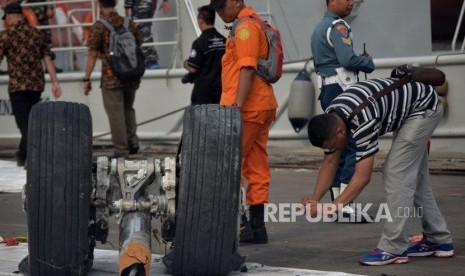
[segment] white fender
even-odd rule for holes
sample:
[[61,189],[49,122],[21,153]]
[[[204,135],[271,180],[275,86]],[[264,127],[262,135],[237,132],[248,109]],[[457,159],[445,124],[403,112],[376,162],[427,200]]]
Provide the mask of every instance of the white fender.
[[296,78],[292,81],[289,94],[288,115],[290,122],[294,129],[297,133],[301,131],[306,125],[313,114],[314,110],[313,110],[315,94],[315,90],[305,66],[305,68],[299,72]]

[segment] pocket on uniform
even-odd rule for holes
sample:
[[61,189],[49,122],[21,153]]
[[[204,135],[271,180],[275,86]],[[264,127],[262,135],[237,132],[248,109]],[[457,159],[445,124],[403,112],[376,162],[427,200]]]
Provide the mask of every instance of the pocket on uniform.
[[344,91],[351,85],[355,84],[357,81],[357,77],[356,73],[348,70],[342,67],[335,69],[337,73],[338,78],[337,79],[338,84],[339,84]]

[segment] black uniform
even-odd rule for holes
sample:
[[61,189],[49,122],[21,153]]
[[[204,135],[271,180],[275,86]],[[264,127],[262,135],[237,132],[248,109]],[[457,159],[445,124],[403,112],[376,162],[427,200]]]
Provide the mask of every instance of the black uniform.
[[197,71],[193,76],[194,87],[191,98],[192,105],[205,104],[215,104],[219,103],[221,96],[221,59],[225,51],[225,44],[226,38],[222,35],[214,28],[210,28],[203,31],[199,38],[194,41],[192,47],[187,63],[191,67],[195,68]]

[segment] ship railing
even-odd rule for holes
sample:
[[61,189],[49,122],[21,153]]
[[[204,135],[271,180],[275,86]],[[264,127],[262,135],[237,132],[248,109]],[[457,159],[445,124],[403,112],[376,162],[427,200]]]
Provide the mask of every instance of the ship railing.
[[[453,52],[457,51],[456,48],[456,46],[458,38],[460,32],[464,17],[465,9],[465,0],[462,5],[462,7],[459,16],[455,32],[453,37],[452,44],[452,50]],[[464,38],[460,49],[460,53],[461,51],[463,54],[465,47],[465,37]]]
[[[56,41],[55,46],[51,48],[53,52],[65,52],[71,66],[70,70],[74,70],[76,66],[74,63],[74,56],[79,53],[86,53],[88,49],[85,45],[85,41],[78,39],[80,43],[74,43],[73,36],[73,30],[80,29],[82,33],[84,28],[90,28],[99,18],[98,6],[96,0],[91,1],[87,0],[62,0],[58,1],[40,2],[29,3],[26,1],[21,4],[24,8],[25,7],[53,6],[55,10],[67,4],[78,4],[80,3],[88,5],[90,1],[90,8],[73,8],[68,10],[66,14],[67,19],[65,24],[61,23],[52,25],[40,25],[36,27],[39,29],[59,30],[54,35],[56,35]],[[156,41],[149,43],[143,43],[141,47],[166,46],[173,46],[174,48],[172,58],[170,65],[175,66],[177,57],[176,52],[178,49],[179,40],[172,40],[170,41]],[[176,22],[179,30],[179,1],[176,0],[177,7],[176,10],[177,14],[174,16],[158,18],[156,17],[148,19],[137,19],[133,21],[136,23],[151,22],[155,24],[161,22]],[[93,22],[76,22],[71,19],[80,13],[88,13],[92,13]],[[65,36],[60,30],[62,30],[65,29]],[[185,0],[185,2],[192,2],[189,0]],[[198,28],[197,24],[193,25]]]

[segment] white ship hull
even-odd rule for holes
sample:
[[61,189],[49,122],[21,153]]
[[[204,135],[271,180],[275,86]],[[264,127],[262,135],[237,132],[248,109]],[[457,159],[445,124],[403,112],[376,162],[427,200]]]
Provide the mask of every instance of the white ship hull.
[[[374,56],[389,56],[390,52],[399,50],[391,45],[402,44],[402,48],[407,49],[402,56],[375,58],[376,71],[367,78],[386,77],[395,66],[402,64],[413,64],[438,68],[445,72],[449,87],[447,97],[447,108],[443,121],[435,132],[431,150],[465,153],[465,107],[465,94],[462,90],[465,85],[465,53],[431,54],[431,38],[421,30],[407,30],[412,35],[394,33],[396,26],[391,26],[389,30],[383,30],[382,37],[392,37],[382,46],[374,42],[372,48],[366,49]],[[147,70],[137,94],[135,105],[137,122],[144,122],[169,113],[189,105],[192,85],[183,85],[179,79],[187,72],[183,69]],[[109,132],[108,120],[103,107],[99,86],[100,72],[92,73],[92,84],[94,88],[89,96],[84,96],[82,90],[83,72],[59,73],[59,78],[64,94],[59,100],[78,102],[88,105],[92,113],[94,136]],[[291,83],[297,74],[304,66],[304,61],[285,64],[284,76],[274,87],[279,106],[278,112],[279,116],[270,133],[270,140],[308,144],[305,128],[300,134],[295,133],[287,117],[287,104]],[[294,49],[288,46],[286,60],[294,60],[309,56],[309,38],[314,25],[320,20],[324,9],[323,1],[314,4],[293,0],[293,7],[299,17],[293,18],[292,14],[288,14],[287,24],[291,25],[290,29],[301,27],[293,36],[304,36],[296,40]],[[183,112],[181,111],[152,122],[139,126],[137,132],[141,139],[154,140],[179,139],[182,129],[182,120]],[[174,54],[172,49],[159,48],[160,55],[171,57],[178,56],[174,61],[163,61],[166,67],[170,64],[177,64],[184,59],[195,36],[194,28],[183,3],[189,1],[176,1],[179,8],[179,23],[182,27],[182,50]],[[7,92],[8,76],[0,76],[0,139],[19,137],[19,133],[12,115]],[[355,41],[370,41],[363,15],[369,12],[370,6],[387,5],[386,1],[377,0],[363,3],[356,12],[352,25],[357,34],[362,34],[364,40],[359,40],[356,36]],[[299,12],[298,2],[306,8],[317,7],[307,12],[314,15],[311,19],[305,18]],[[429,6],[429,1],[416,1],[415,9],[410,7],[410,12],[414,15],[418,13],[418,7]],[[46,100],[53,100],[50,93],[50,86],[48,82],[42,97]],[[314,114],[322,112],[316,99],[313,103]],[[412,53],[412,48],[404,45],[408,42],[412,45],[418,44],[416,55]],[[424,43],[418,43],[414,35],[427,36]],[[381,144],[382,150],[389,146],[389,135]],[[266,2],[248,1],[247,4],[259,6]],[[168,24],[163,27],[157,26],[154,31],[166,31]],[[299,18],[307,24],[314,24],[309,26],[301,26]],[[207,1],[194,1],[196,7]],[[282,29],[283,37],[288,37],[289,33]],[[111,136],[107,135],[98,139],[109,140]],[[290,37],[284,44],[290,46]],[[315,84],[315,74],[312,72],[312,79]],[[168,32],[178,29],[175,25]],[[411,5],[395,0],[402,5]],[[380,38],[373,34],[374,40]],[[403,20],[404,14],[397,20]],[[411,25],[423,24],[415,22]],[[223,23],[217,23],[219,28]],[[362,74],[359,79],[365,79]],[[275,22],[283,21],[278,18]],[[404,36],[403,40],[398,36]],[[424,12],[420,7],[420,12]]]

